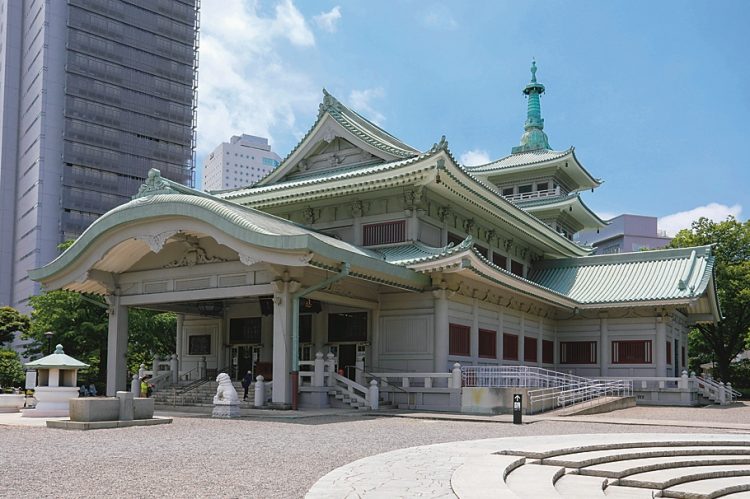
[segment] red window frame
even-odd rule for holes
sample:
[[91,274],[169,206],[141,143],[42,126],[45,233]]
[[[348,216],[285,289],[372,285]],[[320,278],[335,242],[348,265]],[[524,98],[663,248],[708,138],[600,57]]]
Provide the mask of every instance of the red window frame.
[[503,269],[507,269],[507,257],[504,255],[496,253],[493,252],[492,258],[493,264]]
[[617,340],[612,342],[612,364],[652,364],[652,340]]
[[480,328],[478,332],[478,355],[482,358],[490,358],[495,359],[497,355],[496,331]]
[[511,273],[518,276],[523,277],[523,270],[524,266],[522,262],[520,262],[511,259]]
[[672,362],[672,346],[671,341],[667,340],[666,343],[666,364],[671,366]]
[[560,342],[560,364],[597,364],[597,347],[596,341],[567,341],[565,342]]
[[537,362],[538,355],[537,354],[537,338],[533,337],[524,337],[524,362]]
[[503,360],[518,360],[518,335],[509,333],[503,333]]
[[449,328],[449,355],[464,356],[470,356],[470,327],[463,325],[450,323]]
[[542,340],[542,362],[545,364],[554,364],[554,342],[551,340]]

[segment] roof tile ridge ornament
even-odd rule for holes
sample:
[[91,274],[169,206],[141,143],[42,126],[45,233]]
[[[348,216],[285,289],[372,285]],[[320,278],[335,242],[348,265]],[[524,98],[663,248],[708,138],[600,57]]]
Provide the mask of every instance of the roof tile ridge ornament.
[[442,135],[440,141],[433,144],[429,151],[430,153],[434,153],[439,151],[441,150],[448,151],[448,142],[445,135]]
[[133,199],[149,196],[156,194],[162,194],[169,193],[176,194],[180,192],[173,188],[169,180],[161,177],[160,170],[152,168],[148,172],[146,180],[140,187],[136,195],[133,196]]
[[341,107],[341,103],[331,94],[324,88],[322,89],[323,95],[323,100],[319,106],[319,110],[318,115],[319,119],[326,111],[334,110],[339,111]]

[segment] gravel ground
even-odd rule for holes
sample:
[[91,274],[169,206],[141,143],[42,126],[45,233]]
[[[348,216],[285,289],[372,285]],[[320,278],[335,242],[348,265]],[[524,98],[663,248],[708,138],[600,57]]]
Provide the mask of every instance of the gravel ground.
[[654,407],[638,406],[597,415],[602,418],[616,418],[681,421],[704,422],[710,427],[711,422],[732,423],[750,424],[750,402],[745,401],[724,406],[713,405],[702,407]]
[[[511,436],[615,432],[694,433],[706,430],[676,427],[656,427],[558,422],[541,422],[520,426],[509,424],[354,416],[350,417],[325,416],[298,420],[216,420],[208,418],[177,418],[169,425],[86,431],[55,430],[39,427],[0,426],[0,497],[192,497],[233,497],[284,498],[301,497],[321,477],[333,469],[360,458],[396,449],[434,443]],[[670,414],[666,419],[677,419]]]

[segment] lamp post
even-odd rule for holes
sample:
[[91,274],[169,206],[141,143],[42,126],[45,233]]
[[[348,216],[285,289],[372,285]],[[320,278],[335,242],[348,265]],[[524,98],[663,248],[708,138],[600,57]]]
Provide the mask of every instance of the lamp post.
[[51,346],[52,338],[54,334],[52,331],[49,331],[44,333],[47,339],[47,355],[51,355]]

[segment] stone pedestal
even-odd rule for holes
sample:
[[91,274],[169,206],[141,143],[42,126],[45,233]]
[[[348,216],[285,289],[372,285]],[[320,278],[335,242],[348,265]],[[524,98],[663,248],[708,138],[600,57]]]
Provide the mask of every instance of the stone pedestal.
[[230,404],[226,405],[214,405],[212,413],[212,417],[217,418],[236,418],[240,417],[239,404]]

